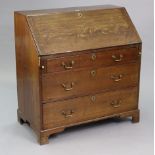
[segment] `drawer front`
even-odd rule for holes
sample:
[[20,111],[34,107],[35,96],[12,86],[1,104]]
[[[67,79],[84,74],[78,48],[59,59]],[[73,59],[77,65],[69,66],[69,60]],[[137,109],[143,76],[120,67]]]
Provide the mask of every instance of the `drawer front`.
[[46,71],[42,71],[45,72],[56,72],[69,70],[73,70],[81,68],[85,68],[93,66],[93,67],[106,66],[114,65],[119,64],[123,64],[125,63],[137,61],[139,58],[138,48],[136,46],[134,47],[121,49],[109,50],[103,50],[93,51],[86,54],[82,54],[73,56],[68,56],[50,59],[47,59],[46,62]]
[[117,91],[113,91],[104,93],[96,94],[90,96],[80,97],[78,98],[61,101],[48,103],[47,104],[43,104],[43,125],[44,129],[53,128],[61,126],[65,126],[70,125],[89,120],[101,117],[117,114],[123,112],[125,112],[136,109],[138,108],[137,99],[138,91],[137,87],[131,87],[133,88],[119,90]]
[[43,74],[42,77],[42,101],[45,102],[58,100],[62,99],[66,99],[71,97],[75,97],[89,94],[93,92],[98,92],[102,90],[106,90],[119,88],[131,86],[135,86],[138,82],[139,68],[139,63],[131,63],[131,64],[115,66],[103,68],[84,70],[73,71],[63,72],[52,74]]

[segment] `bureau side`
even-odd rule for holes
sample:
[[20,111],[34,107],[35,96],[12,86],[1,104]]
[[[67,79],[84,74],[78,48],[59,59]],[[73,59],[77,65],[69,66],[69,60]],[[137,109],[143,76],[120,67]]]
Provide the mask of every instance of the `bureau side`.
[[17,12],[16,11],[14,15],[15,29],[15,40],[16,60],[17,84],[18,104],[18,108],[17,113],[19,122],[22,123],[27,122],[32,128],[38,135],[41,128],[41,119],[40,88],[40,84],[39,77],[40,73],[39,66],[40,61],[36,46],[29,28],[27,21],[26,16],[23,15]]

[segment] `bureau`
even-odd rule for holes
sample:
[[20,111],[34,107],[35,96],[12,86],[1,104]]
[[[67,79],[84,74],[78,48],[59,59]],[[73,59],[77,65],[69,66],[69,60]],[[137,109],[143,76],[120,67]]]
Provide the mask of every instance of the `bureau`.
[[18,120],[21,124],[27,122],[37,135],[40,144],[48,143],[48,137],[53,134],[63,131],[67,127],[100,120],[112,117],[130,117],[134,123],[139,121],[139,110],[138,106],[139,90],[141,51],[142,42],[125,8],[123,7],[105,5],[107,6],[99,6],[74,8],[28,11],[15,11],[15,38],[16,58],[18,105]]

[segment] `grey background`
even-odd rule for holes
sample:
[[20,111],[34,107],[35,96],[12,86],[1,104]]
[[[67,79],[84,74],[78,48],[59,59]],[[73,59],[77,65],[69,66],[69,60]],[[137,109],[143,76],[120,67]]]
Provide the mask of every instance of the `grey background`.
[[[154,48],[153,41],[153,0],[112,0],[45,0],[35,0],[31,1],[25,0],[0,0],[0,155],[7,155],[29,154],[38,155],[46,154],[55,155],[71,155],[69,154],[78,155],[103,155],[101,154],[110,155],[153,155],[153,52]],[[16,84],[15,61],[14,38],[13,10],[40,9],[64,7],[77,6],[99,5],[102,4],[112,4],[124,6],[126,7],[140,35],[143,42],[143,48],[141,72],[140,98],[141,120],[139,124],[133,124],[129,121],[118,122],[112,121],[104,121],[102,122],[75,128],[68,130],[50,139],[50,144],[41,146],[37,144],[35,135],[30,128],[25,125],[24,126],[18,125],[16,117],[17,101]]]

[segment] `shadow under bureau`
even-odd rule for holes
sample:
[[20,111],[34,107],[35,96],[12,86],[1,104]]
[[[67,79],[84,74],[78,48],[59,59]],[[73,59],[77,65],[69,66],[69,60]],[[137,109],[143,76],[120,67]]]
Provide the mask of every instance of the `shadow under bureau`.
[[28,122],[37,135],[40,144],[48,143],[48,139],[49,135],[63,131],[67,127],[95,121],[112,117],[131,117],[133,122],[139,122],[139,116],[138,102],[139,90],[140,65],[141,57],[141,40],[125,8],[113,6],[95,6],[93,7],[85,7],[47,10],[29,11],[19,11],[15,12],[15,38],[16,56],[17,78],[18,104],[18,119],[20,123]]

